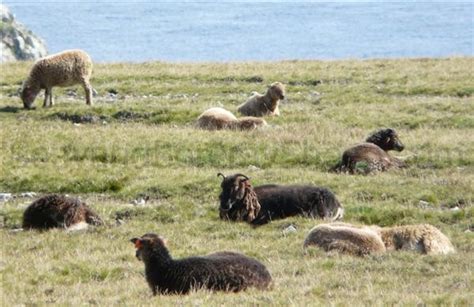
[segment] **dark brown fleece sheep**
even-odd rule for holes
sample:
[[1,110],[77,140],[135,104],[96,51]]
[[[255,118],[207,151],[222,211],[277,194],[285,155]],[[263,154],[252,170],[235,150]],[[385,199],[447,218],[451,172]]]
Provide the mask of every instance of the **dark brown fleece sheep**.
[[367,164],[367,168],[365,169],[365,173],[369,173],[375,171],[385,171],[391,168],[400,168],[405,166],[404,162],[390,155],[387,151],[392,150],[401,151],[405,148],[394,129],[383,129],[376,132],[367,138],[365,143],[358,144],[344,151],[341,162],[331,169],[337,172],[348,172],[352,174],[357,173],[357,164],[363,162]]
[[225,251],[215,253],[205,256],[198,256],[174,260],[170,255],[165,242],[162,238],[151,232],[140,237],[131,239],[137,249],[136,257],[144,262],[146,279],[154,295],[159,294],[185,294],[190,291],[203,288],[215,291],[228,291],[237,292],[250,287],[261,289],[268,289],[272,280],[271,275],[263,264],[256,260],[239,253]]
[[219,172],[218,176],[222,176],[223,180],[221,184],[222,191],[220,195],[220,206],[219,211],[221,219],[226,219],[236,221],[245,221],[254,225],[260,225],[265,224],[275,219],[280,219],[297,215],[301,215],[313,218],[319,218],[335,220],[342,218],[344,210],[341,205],[332,192],[325,188],[317,187],[309,185],[292,185],[288,186],[270,185],[259,186],[254,188],[250,183],[249,178],[242,174],[237,174],[229,176],[225,176]]
[[83,202],[75,198],[68,197],[61,195],[48,195],[38,199],[28,206],[23,215],[23,229],[38,229],[61,228],[69,228],[81,223],[85,223],[93,225],[102,225],[103,223],[99,216],[95,213]]
[[20,95],[25,108],[30,109],[36,97],[41,90],[45,89],[44,107],[53,106],[52,88],[55,86],[68,86],[76,84],[81,84],[85,90],[86,98],[86,104],[92,105],[92,95],[93,89],[89,82],[92,72],[92,63],[91,59],[87,53],[81,50],[69,50],[60,53],[48,56],[39,60],[33,65],[28,78],[23,84]]

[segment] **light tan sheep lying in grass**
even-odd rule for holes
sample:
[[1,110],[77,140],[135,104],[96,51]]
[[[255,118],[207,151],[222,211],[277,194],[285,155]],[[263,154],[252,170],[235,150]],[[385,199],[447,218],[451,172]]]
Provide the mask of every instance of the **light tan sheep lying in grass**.
[[252,130],[267,125],[266,121],[260,118],[252,117],[243,117],[238,119],[230,112],[222,108],[218,107],[214,107],[209,109],[205,111],[198,117],[197,124],[198,127],[203,129],[212,130],[230,129],[239,130]]
[[92,105],[92,95],[93,89],[90,83],[90,79],[92,72],[92,63],[91,59],[87,53],[81,50],[70,50],[48,56],[37,61],[33,66],[27,79],[23,85],[20,94],[22,100],[25,108],[31,109],[36,97],[41,90],[45,89],[44,107],[53,106],[52,87],[57,86],[63,87],[78,84],[83,86],[86,96],[86,104]]
[[407,225],[383,228],[375,226],[370,227],[378,232],[388,251],[389,250],[409,250],[431,255],[440,254],[446,254],[456,252],[448,237],[435,227],[427,224],[421,224],[417,225]]
[[334,223],[332,224],[321,224],[311,229],[304,242],[304,249],[305,249],[311,246],[317,246],[328,252],[333,251],[359,256],[384,253],[386,248],[380,236],[374,230],[367,228],[358,228],[349,224],[341,223]]
[[409,250],[431,255],[453,253],[455,250],[451,242],[440,230],[433,226],[426,224],[389,227],[384,228],[375,225],[369,226],[360,226],[343,223],[334,223],[330,224],[322,224],[315,227],[310,231],[304,243],[304,248],[315,245],[327,251],[335,251],[360,256],[370,254],[396,250]]
[[267,115],[273,115],[280,116],[279,105],[279,101],[285,98],[285,88],[283,84],[279,82],[276,82],[270,85],[265,95],[255,93],[243,104],[238,107],[238,111],[243,115],[248,116],[252,116],[261,117]]

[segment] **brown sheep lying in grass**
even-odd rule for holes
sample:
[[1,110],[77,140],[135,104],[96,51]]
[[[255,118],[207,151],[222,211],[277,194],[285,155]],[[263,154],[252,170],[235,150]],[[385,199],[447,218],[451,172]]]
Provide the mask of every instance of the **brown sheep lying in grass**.
[[215,107],[209,109],[205,111],[198,117],[197,124],[198,127],[203,129],[212,130],[230,129],[237,130],[252,130],[261,127],[266,126],[267,122],[263,119],[254,117],[243,117],[238,119],[230,112],[222,108]]
[[180,259],[173,259],[167,249],[165,240],[153,233],[148,233],[139,238],[134,238],[130,241],[135,244],[137,259],[144,261],[146,279],[154,295],[159,294],[185,294],[190,291],[202,288],[217,291],[228,291],[237,292],[252,287],[259,289],[266,289],[270,286],[272,279],[270,274],[264,265],[258,261],[242,254],[227,251],[214,253],[206,256],[197,256]]
[[39,60],[33,65],[28,78],[23,84],[20,95],[25,109],[31,109],[35,99],[41,89],[45,89],[44,107],[52,106],[54,104],[53,100],[52,89],[55,86],[65,87],[77,84],[81,84],[85,91],[87,105],[91,105],[93,88],[90,84],[90,79],[92,72],[92,63],[91,59],[87,53],[81,50],[70,50],[48,56]]
[[375,226],[371,227],[379,233],[388,251],[389,250],[409,250],[431,255],[454,253],[455,249],[447,236],[434,226],[426,224],[421,224],[417,225],[407,225],[383,228]]
[[390,150],[402,151],[404,147],[394,129],[383,129],[376,132],[367,138],[365,143],[358,144],[344,151],[341,162],[339,162],[331,171],[342,172],[348,172],[352,174],[362,171],[357,168],[357,163],[362,163],[366,164],[366,169],[362,172],[369,173],[376,171],[385,171],[391,168],[400,168],[406,166],[404,162],[390,155],[386,152]]
[[342,223],[335,223],[331,224],[324,224],[314,227],[309,233],[304,242],[304,248],[315,245],[327,251],[336,251],[360,256],[370,254],[398,250],[409,250],[431,255],[452,253],[456,251],[449,239],[439,230],[435,227],[427,224],[399,226],[385,228],[373,225],[371,226],[360,226]]
[[238,107],[238,111],[243,115],[248,116],[252,116],[261,117],[267,115],[273,115],[280,116],[279,105],[279,101],[285,98],[285,88],[283,84],[279,82],[276,82],[270,85],[265,95],[262,95],[258,93],[254,93],[246,102]]
[[376,232],[367,228],[356,228],[349,224],[339,223],[335,223],[331,224],[321,224],[311,229],[304,242],[304,249],[305,249],[311,246],[316,246],[322,248],[325,252],[334,251],[359,256],[384,253],[386,250],[384,243]]
[[38,199],[28,206],[23,215],[23,229],[30,229],[69,228],[82,224],[101,225],[104,223],[99,216],[95,213],[83,202],[75,198],[68,197],[61,195],[48,195]]

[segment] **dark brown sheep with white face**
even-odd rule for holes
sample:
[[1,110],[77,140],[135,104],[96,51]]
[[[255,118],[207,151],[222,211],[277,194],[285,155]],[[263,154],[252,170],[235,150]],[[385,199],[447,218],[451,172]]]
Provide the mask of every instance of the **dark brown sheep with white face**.
[[186,294],[192,290],[205,289],[216,291],[226,291],[237,292],[252,287],[259,289],[266,289],[270,286],[272,279],[270,274],[264,265],[258,261],[242,254],[228,251],[214,253],[206,256],[197,256],[180,259],[173,259],[166,246],[166,241],[154,233],[148,233],[139,238],[134,238],[130,241],[135,244],[137,258],[144,262],[146,279],[154,295],[158,294]]
[[385,171],[391,168],[398,168],[405,167],[405,163],[387,153],[390,150],[395,150],[400,152],[404,149],[404,145],[403,145],[394,129],[389,128],[387,129],[383,129],[376,132],[367,138],[365,143],[358,144],[344,151],[341,162],[331,169],[337,172],[348,172],[352,174],[357,172],[357,164],[362,162],[367,164],[367,168],[364,172],[369,173],[375,171]]
[[28,206],[23,215],[23,229],[39,229],[62,228],[69,228],[81,223],[84,223],[92,225],[103,225],[103,222],[99,216],[95,213],[83,202],[75,198],[68,197],[61,195],[48,195],[38,199]]
[[273,220],[299,215],[315,218],[320,218],[334,220],[342,218],[344,210],[339,202],[331,191],[325,188],[308,185],[292,185],[288,186],[272,185],[266,185],[255,187],[252,186],[248,177],[242,174],[238,174],[226,176],[220,173],[217,176],[222,176],[223,180],[221,184],[222,191],[220,195],[220,206],[219,211],[221,220],[245,221],[255,226],[265,224]]

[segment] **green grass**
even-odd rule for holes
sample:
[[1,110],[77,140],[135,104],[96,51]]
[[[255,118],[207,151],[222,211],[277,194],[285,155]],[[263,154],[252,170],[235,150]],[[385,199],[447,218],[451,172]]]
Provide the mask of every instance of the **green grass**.
[[[1,64],[0,80],[0,192],[63,193],[83,197],[106,221],[107,225],[81,233],[68,233],[58,230],[46,232],[12,232],[21,222],[23,210],[33,200],[20,197],[0,205],[2,255],[0,263],[3,305],[59,304],[140,305],[401,305],[473,305],[474,297],[472,256],[474,251],[473,223],[474,209],[474,94],[473,58],[348,61],[299,61],[219,64],[213,63],[189,64],[152,63],[134,64],[101,64],[95,66],[92,84],[99,94],[93,107],[86,107],[81,87],[55,88],[56,106],[42,109],[42,97],[37,97],[36,110],[24,111],[16,92],[32,63]],[[362,258],[328,254],[315,250],[303,255],[302,243],[309,229],[322,221],[295,217],[254,229],[245,224],[221,222],[217,213],[220,184],[217,172],[248,174],[256,185],[266,183],[311,183],[331,188],[346,208],[345,222],[386,226],[430,222],[450,237],[458,252],[448,256],[426,256],[405,252]],[[226,249],[237,250],[264,261],[274,277],[273,290],[262,292],[252,290],[237,294],[214,293],[199,291],[187,296],[152,297],[143,275],[143,264],[135,259],[133,245],[127,240],[148,232],[156,232],[169,239],[171,252],[176,257],[203,254]],[[212,106],[223,106],[233,112],[254,91],[262,92],[274,80],[287,84],[287,100],[282,104],[280,117],[266,119],[271,127],[251,132],[223,131],[211,132],[194,129],[193,122],[202,111]],[[343,150],[381,127],[395,127],[407,149],[396,155],[408,161],[409,168],[370,176],[337,175],[327,172],[338,160]],[[146,207],[130,206],[130,200],[146,195],[151,198]],[[290,224],[296,225],[297,233],[284,234],[283,229]],[[115,217],[120,217],[125,223],[116,226]],[[110,97],[108,91],[118,92],[116,99]],[[67,96],[72,89],[78,97]]]

